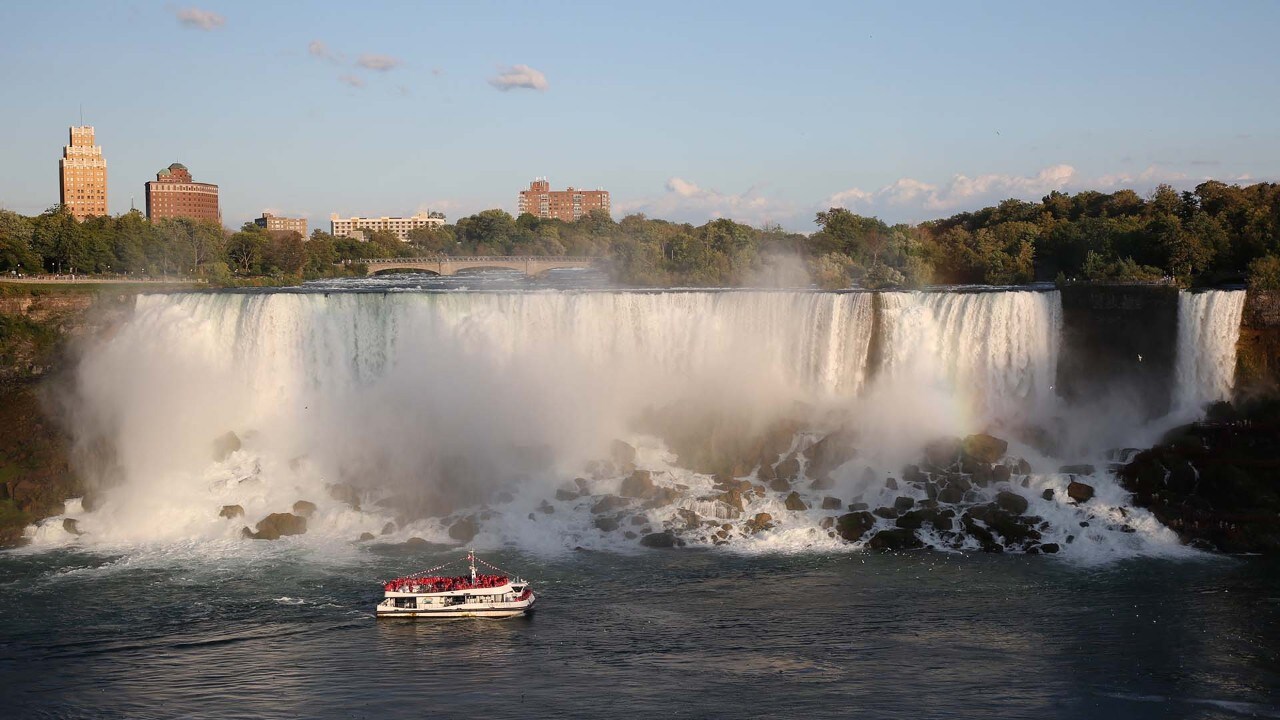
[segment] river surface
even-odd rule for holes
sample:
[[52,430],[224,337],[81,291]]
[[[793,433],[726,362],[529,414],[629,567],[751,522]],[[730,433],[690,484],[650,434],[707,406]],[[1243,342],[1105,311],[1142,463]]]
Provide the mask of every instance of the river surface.
[[540,558],[497,552],[487,558],[532,580],[542,599],[534,618],[508,621],[377,621],[372,615],[382,579],[456,558],[458,553],[382,546],[324,551],[277,544],[257,555],[211,553],[208,548],[115,556],[68,551],[0,555],[0,703],[6,717],[606,717],[804,717],[1201,718],[1280,717],[1280,564],[1267,559],[1141,560],[1088,568],[1045,557],[868,553],[761,555],[695,550],[624,553],[580,552]]

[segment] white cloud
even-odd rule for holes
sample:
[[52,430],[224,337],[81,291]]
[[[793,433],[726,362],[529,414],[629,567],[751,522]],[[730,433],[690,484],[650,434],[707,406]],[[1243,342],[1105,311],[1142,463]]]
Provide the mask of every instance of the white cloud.
[[1136,186],[1146,187],[1153,186],[1163,183],[1173,183],[1185,180],[1188,176],[1184,173],[1169,170],[1153,163],[1138,174],[1126,173],[1117,173],[1100,176],[1092,185],[1093,189],[1106,190]]
[[389,71],[401,65],[402,61],[398,58],[386,55],[374,54],[362,54],[356,61],[356,65],[369,70],[379,71],[384,72]]
[[314,40],[308,44],[308,53],[314,57],[331,62],[340,62],[342,58],[341,54],[331,50],[324,41]]
[[176,17],[181,24],[187,27],[208,31],[217,30],[225,25],[225,19],[222,15],[209,11],[193,7],[175,10]]
[[500,68],[498,75],[489,80],[490,85],[504,92],[513,89],[531,89],[545,92],[549,87],[545,75],[541,72],[526,65],[515,65],[510,67]]
[[362,88],[366,85],[364,79],[353,75],[343,75],[338,78],[340,82],[348,85],[354,88]]
[[671,177],[665,184],[666,192],[658,196],[614,203],[614,208],[623,215],[639,212],[657,218],[700,224],[712,219],[727,218],[754,225],[779,223],[790,226],[797,225],[796,207],[788,203],[767,197],[756,186],[739,193],[726,193],[702,187],[695,182],[679,177]]
[[857,187],[838,192],[828,197],[825,203],[826,207],[845,207],[858,212],[895,217],[907,215],[916,220],[956,211],[978,209],[1011,197],[1029,199],[1037,199],[1054,190],[1063,190],[1072,185],[1076,178],[1076,169],[1069,165],[1061,164],[1047,167],[1030,176],[987,174],[973,177],[957,174],[944,184],[932,184],[912,178],[902,178],[875,191],[868,191]]

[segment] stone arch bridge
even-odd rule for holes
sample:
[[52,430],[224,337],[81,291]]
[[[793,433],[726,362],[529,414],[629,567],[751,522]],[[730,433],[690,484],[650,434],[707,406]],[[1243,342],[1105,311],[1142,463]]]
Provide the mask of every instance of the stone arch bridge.
[[364,263],[368,268],[367,275],[403,270],[410,271],[426,271],[442,276],[449,276],[463,270],[478,269],[505,269],[518,270],[529,276],[534,276],[553,269],[570,268],[590,268],[596,266],[600,258],[548,256],[433,256],[417,258],[383,258],[354,261]]

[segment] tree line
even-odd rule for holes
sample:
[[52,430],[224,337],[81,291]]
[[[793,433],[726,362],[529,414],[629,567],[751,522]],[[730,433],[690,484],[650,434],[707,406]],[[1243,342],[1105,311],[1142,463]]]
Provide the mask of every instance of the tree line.
[[1011,199],[983,209],[916,224],[890,224],[837,207],[815,214],[816,232],[805,234],[717,219],[698,226],[632,215],[616,221],[599,211],[572,223],[488,209],[443,226],[416,228],[404,243],[389,231],[368,232],[364,240],[336,237],[317,229],[306,241],[296,233],[270,232],[250,222],[231,234],[216,224],[183,219],[149,222],[138,211],[77,222],[58,206],[32,218],[0,210],[0,272],[62,272],[200,276],[216,283],[230,284],[264,278],[279,282],[363,272],[362,260],[377,257],[419,257],[437,255],[556,255],[602,257],[618,283],[643,286],[726,286],[814,283],[821,287],[917,287],[930,284],[1019,284],[1033,281],[1172,282],[1185,286],[1250,281],[1254,286],[1280,289],[1280,185],[1265,182],[1241,187],[1210,180],[1185,193],[1163,184],[1144,198],[1134,191],[1051,193],[1038,202]]

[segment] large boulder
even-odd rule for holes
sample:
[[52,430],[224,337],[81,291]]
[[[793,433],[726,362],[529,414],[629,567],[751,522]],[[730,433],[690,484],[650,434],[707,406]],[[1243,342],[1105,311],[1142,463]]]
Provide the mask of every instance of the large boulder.
[[619,524],[618,520],[612,517],[607,516],[595,518],[594,526],[598,529],[604,532],[611,532],[616,530],[619,528]]
[[752,519],[748,520],[745,524],[746,529],[751,532],[759,532],[773,528],[773,518],[771,514],[762,512],[755,515]]
[[928,464],[937,469],[948,469],[959,461],[963,442],[957,438],[941,438],[927,444],[924,450],[925,458]]
[[1002,491],[997,494],[995,502],[998,507],[1016,515],[1024,514],[1028,508],[1028,503],[1027,499],[1020,495],[1009,491]]
[[784,503],[787,510],[794,511],[801,511],[808,510],[808,506],[797,492],[792,491],[786,498]]
[[212,457],[215,462],[220,462],[224,460],[233,453],[241,449],[242,445],[240,438],[233,432],[230,431],[215,439],[212,444]]
[[647,534],[640,538],[640,544],[645,547],[660,549],[679,547],[683,547],[685,542],[670,532],[658,532]]
[[332,498],[349,506],[353,509],[357,511],[361,509],[360,494],[356,488],[349,484],[341,482],[327,485],[326,490]]
[[287,536],[303,534],[307,531],[307,518],[289,513],[272,513],[258,522],[255,526],[255,531],[250,534],[253,539],[264,540],[276,540],[283,536]]
[[611,442],[610,451],[611,459],[617,466],[624,467],[633,465],[636,459],[637,452],[635,448],[629,444],[623,441],[615,439]]
[[876,519],[871,513],[864,511],[859,511],[846,514],[839,517],[836,523],[836,530],[843,539],[849,542],[854,542],[862,538],[862,536],[876,524]]
[[311,502],[303,500],[296,501],[292,508],[294,514],[301,516],[305,518],[310,518],[317,510],[317,506]]
[[1075,481],[1071,481],[1068,486],[1067,491],[1068,496],[1074,501],[1078,503],[1088,502],[1094,495],[1094,488],[1090,485]]
[[242,506],[237,504],[238,505],[223,505],[219,513],[219,516],[224,518],[231,519],[242,517],[245,513],[245,512]]
[[448,535],[453,539],[463,544],[468,543],[477,535],[479,530],[476,518],[472,516],[467,516],[459,519],[452,524],[448,530]]
[[807,468],[807,474],[811,477],[818,478],[825,477],[841,465],[857,456],[858,451],[855,445],[856,438],[852,431],[841,430],[829,434],[805,450],[805,454],[809,461]]
[[903,528],[893,528],[879,531],[871,539],[867,545],[873,549],[893,551],[897,550],[918,549],[924,547],[924,543],[918,538],[912,530]]
[[78,527],[78,520],[70,518],[65,518],[63,521],[63,527],[64,531],[70,534],[78,536],[84,534]]
[[657,491],[650,472],[645,470],[637,470],[621,482],[620,495],[624,497],[643,499],[651,498]]
[[828,496],[822,498],[821,508],[825,510],[840,509],[843,507],[843,501],[839,498]]
[[798,477],[800,470],[800,463],[797,457],[793,455],[778,463],[774,468],[774,475],[776,479],[784,480],[789,483],[794,481]]
[[629,505],[630,501],[624,498],[612,495],[606,495],[594,504],[591,509],[592,514],[600,514],[614,511],[625,507]]
[[1007,452],[1008,444],[1005,440],[986,434],[976,434],[965,437],[963,441],[962,452],[968,458],[980,463],[995,463]]

